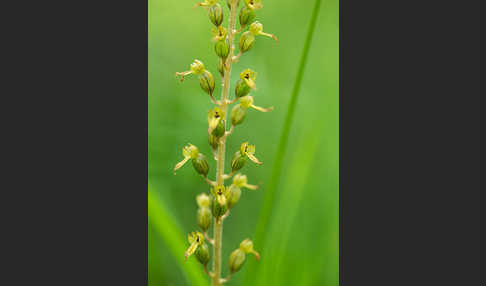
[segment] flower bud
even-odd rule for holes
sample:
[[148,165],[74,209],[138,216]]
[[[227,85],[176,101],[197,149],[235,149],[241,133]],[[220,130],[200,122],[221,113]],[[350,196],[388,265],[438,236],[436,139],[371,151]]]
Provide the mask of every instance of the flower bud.
[[245,164],[247,160],[247,157],[243,155],[242,155],[240,151],[237,151],[234,155],[231,163],[232,171],[234,172],[240,170]]
[[229,260],[229,265],[230,273],[234,273],[240,270],[241,268],[244,264],[246,257],[245,253],[239,248],[238,248],[231,253]]
[[201,264],[205,265],[209,262],[210,258],[210,254],[208,246],[204,241],[196,250],[195,253],[195,255],[197,259]]
[[237,81],[235,88],[235,96],[240,98],[245,96],[249,94],[251,90],[251,88],[241,79]]
[[213,129],[212,135],[213,135],[218,138],[224,135],[225,131],[224,120],[220,120],[220,121],[214,130]]
[[228,202],[228,208],[232,208],[239,200],[241,196],[241,189],[238,187],[234,186],[230,186],[228,193],[227,204]]
[[215,45],[215,51],[219,58],[226,59],[229,54],[229,42],[226,38],[225,40],[217,41]]
[[256,16],[255,12],[251,9],[246,6],[240,10],[239,19],[241,27],[244,27],[253,21]]
[[214,217],[218,218],[225,214],[227,210],[227,204],[221,205],[219,203],[217,199],[216,198],[213,200],[212,209],[212,213]]
[[197,157],[198,158],[192,159],[192,163],[194,168],[197,172],[198,173],[206,177],[208,173],[209,169],[209,166],[207,161],[204,155],[200,153],[199,153]]
[[241,36],[239,40],[239,48],[241,53],[243,53],[249,51],[253,46],[255,38],[253,34],[249,31],[245,31]]
[[223,21],[223,10],[220,4],[218,3],[217,3],[214,5],[209,7],[209,17],[212,23],[216,26],[220,26]]
[[205,193],[201,193],[201,194],[197,196],[196,201],[197,201],[197,205],[201,208],[205,207],[209,207],[210,205],[210,200],[209,196]]
[[204,72],[199,75],[199,79],[200,85],[203,90],[210,95],[212,95],[215,88],[215,83],[213,75],[210,72],[206,70]]
[[246,115],[246,111],[240,104],[236,104],[232,109],[230,116],[231,122],[233,126],[234,126],[238,125],[242,123]]
[[211,211],[209,208],[210,207],[200,207],[197,212],[197,222],[199,226],[202,230],[204,232],[206,232],[209,228],[211,224],[211,220],[212,216]]

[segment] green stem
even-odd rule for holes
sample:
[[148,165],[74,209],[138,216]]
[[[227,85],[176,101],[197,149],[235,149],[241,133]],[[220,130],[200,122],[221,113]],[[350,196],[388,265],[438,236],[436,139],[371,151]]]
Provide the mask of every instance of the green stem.
[[[312,14],[298,69],[297,76],[293,88],[288,108],[275,159],[270,180],[266,189],[263,205],[260,214],[255,234],[255,245],[262,247],[265,247],[265,239],[269,222],[273,207],[275,194],[281,174],[290,131],[295,111],[298,96],[307,61],[309,49],[310,48],[321,2],[320,0],[316,0],[314,5]],[[245,283],[242,285],[254,285],[250,282],[254,278],[255,263],[249,263],[247,271]]]
[[[227,109],[228,105],[227,100],[229,95],[230,85],[230,79],[232,64],[233,52],[234,30],[236,22],[236,12],[237,8],[236,1],[232,0],[231,5],[230,20],[228,32],[228,37],[230,54],[227,57],[225,65],[223,86],[221,102],[221,107],[224,117],[225,131],[226,127]],[[213,259],[213,269],[212,286],[219,286],[222,284],[221,279],[221,261],[223,226],[223,218],[218,219],[214,218],[214,236]],[[218,145],[217,156],[217,177],[216,181],[218,185],[224,185],[224,171],[226,136],[224,136],[220,141]]]

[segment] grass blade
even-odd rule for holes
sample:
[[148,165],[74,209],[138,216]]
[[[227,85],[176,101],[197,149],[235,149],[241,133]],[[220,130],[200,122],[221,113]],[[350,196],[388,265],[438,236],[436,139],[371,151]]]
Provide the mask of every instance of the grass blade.
[[187,235],[183,234],[175,221],[168,212],[162,201],[158,198],[157,194],[153,192],[149,182],[148,193],[148,215],[150,224],[164,241],[167,247],[189,282],[193,285],[200,286],[209,286],[208,279],[203,272],[202,267],[193,259],[188,259],[188,261],[184,261],[184,251],[187,249],[186,240]]
[[[264,247],[266,232],[272,211],[275,194],[281,174],[283,165],[283,160],[285,156],[290,131],[294,116],[298,96],[307,61],[308,55],[312,40],[321,2],[320,0],[316,0],[314,5],[312,14],[298,69],[297,76],[293,88],[283,128],[280,139],[270,180],[265,191],[265,195],[254,238],[255,244]],[[246,272],[244,285],[251,285],[251,278],[253,280],[255,263],[248,263],[248,268]]]

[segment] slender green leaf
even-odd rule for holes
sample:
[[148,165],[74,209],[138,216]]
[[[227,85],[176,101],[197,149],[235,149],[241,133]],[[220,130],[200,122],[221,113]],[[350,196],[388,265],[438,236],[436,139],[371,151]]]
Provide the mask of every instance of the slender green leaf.
[[298,229],[298,226],[294,228],[296,221],[296,215],[302,205],[301,203],[307,188],[310,176],[320,140],[321,134],[313,132],[312,128],[302,134],[297,145],[297,150],[306,150],[306,152],[300,153],[299,152],[293,153],[293,157],[290,163],[290,168],[283,184],[283,197],[274,210],[275,215],[281,220],[283,220],[287,223],[273,227],[271,231],[272,244],[275,244],[273,238],[279,238],[273,248],[276,255],[267,258],[271,263],[264,264],[268,270],[264,271],[266,278],[259,281],[259,285],[265,285],[264,281],[268,282],[272,281],[277,285],[283,285],[286,278],[281,274],[286,272],[281,266],[286,256],[280,254],[287,252],[291,229]]
[[[272,211],[276,189],[277,189],[281,174],[287,147],[289,135],[294,117],[296,105],[304,73],[316,23],[320,8],[321,0],[316,0],[314,5],[312,14],[298,69],[296,79],[293,88],[288,108],[275,159],[270,179],[267,187],[265,191],[265,195],[263,205],[260,214],[255,234],[255,245],[259,245],[264,246],[266,236],[266,232]],[[248,267],[243,285],[251,285],[251,282],[255,274],[255,263],[248,263]]]
[[188,259],[188,261],[184,261],[184,252],[188,246],[186,240],[187,234],[183,234],[173,217],[168,213],[167,209],[149,184],[148,191],[148,215],[151,226],[152,226],[164,241],[178,266],[179,266],[190,284],[198,286],[209,286],[209,279],[204,273],[201,265],[196,262],[193,258]]

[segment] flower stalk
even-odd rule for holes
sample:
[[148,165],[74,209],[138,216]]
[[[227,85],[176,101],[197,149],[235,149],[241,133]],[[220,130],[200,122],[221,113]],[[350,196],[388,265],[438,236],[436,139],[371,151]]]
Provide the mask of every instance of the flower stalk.
[[[231,159],[231,170],[230,174],[225,174],[226,148],[227,139],[233,132],[236,126],[243,123],[247,109],[252,108],[258,111],[265,112],[271,111],[274,107],[266,108],[260,107],[253,104],[253,97],[249,94],[256,89],[256,82],[257,73],[250,69],[243,70],[240,74],[240,80],[235,84],[234,98],[230,99],[230,81],[233,65],[242,55],[250,50],[254,45],[256,35],[270,36],[276,39],[273,35],[262,32],[263,26],[257,21],[250,23],[256,17],[255,10],[263,7],[260,0],[226,0],[229,9],[228,28],[220,26],[225,18],[223,9],[217,0],[206,0],[196,5],[208,10],[209,19],[215,26],[212,31],[215,52],[218,57],[218,70],[222,80],[222,85],[221,97],[219,101],[214,98],[215,82],[212,73],[206,69],[201,61],[195,60],[188,71],[175,73],[182,81],[191,74],[198,76],[201,88],[209,95],[211,100],[216,106],[208,112],[208,141],[216,161],[216,172],[214,181],[208,178],[209,166],[205,157],[196,146],[189,144],[183,148],[184,159],[175,166],[174,173],[190,160],[194,168],[203,178],[209,186],[210,191],[208,195],[204,193],[197,196],[198,209],[197,214],[197,223],[202,232],[194,232],[189,235],[188,240],[190,245],[185,254],[186,259],[193,254],[202,265],[205,272],[211,279],[211,286],[220,286],[230,280],[233,275],[244,265],[246,254],[253,253],[258,260],[260,255],[253,249],[253,242],[248,239],[243,240],[239,248],[232,252],[228,259],[229,273],[226,277],[222,279],[222,259],[223,223],[240,198],[242,188],[256,190],[259,186],[248,184],[246,175],[235,173],[244,167],[248,159],[257,165],[264,164],[255,157],[256,147],[247,142],[243,142]],[[212,257],[212,271],[208,270],[207,265],[211,258],[208,243],[213,246]],[[213,227],[213,239],[209,236],[208,231],[212,220]],[[240,101],[231,111],[230,117],[228,106]],[[239,53],[235,56],[235,42],[239,43]],[[233,178],[233,183],[225,187],[225,180]],[[232,123],[228,131],[227,121],[228,117]],[[237,18],[240,22],[240,28],[236,27]],[[241,33],[240,38],[237,42],[235,37]],[[238,14],[239,5],[243,6]],[[250,31],[243,32],[246,28]]]

